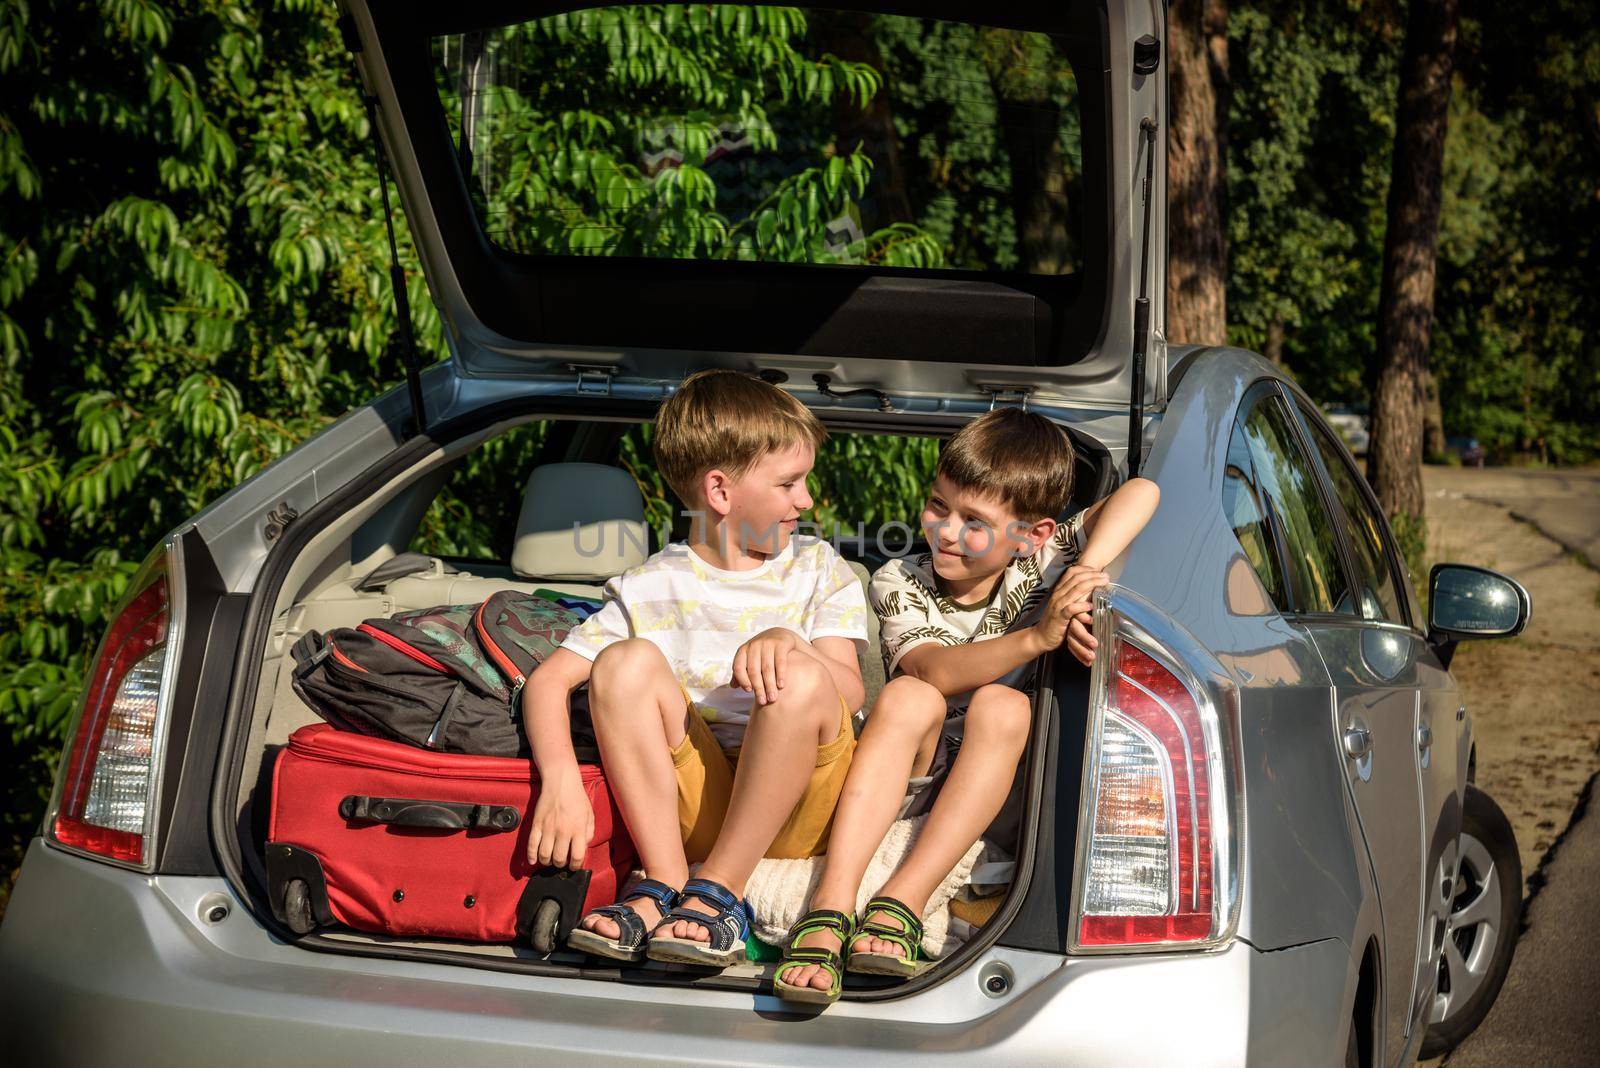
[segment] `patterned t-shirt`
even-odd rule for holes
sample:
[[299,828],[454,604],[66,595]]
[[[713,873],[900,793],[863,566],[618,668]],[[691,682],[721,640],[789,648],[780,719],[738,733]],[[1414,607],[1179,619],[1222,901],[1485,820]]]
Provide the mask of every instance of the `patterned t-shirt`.
[[[1082,511],[1057,526],[1054,536],[1032,554],[1009,562],[987,600],[961,603],[941,592],[930,553],[891,560],[873,575],[870,585],[870,602],[879,619],[886,677],[892,678],[909,650],[932,643],[952,646],[996,637],[1035,624],[1055,582],[1081,555],[1084,545]],[[994,682],[1026,691],[1032,687],[1033,662],[1015,668]],[[950,714],[955,718],[969,704],[970,692],[947,698]],[[960,722],[952,722],[953,733],[959,733]]]
[[845,561],[826,540],[795,535],[783,551],[750,570],[728,571],[707,563],[684,542],[675,543],[605,583],[603,607],[569,634],[562,646],[592,661],[610,643],[635,636],[647,639],[660,649],[696,708],[725,749],[741,745],[755,697],[731,682],[733,657],[741,645],[760,632],[777,626],[792,630],[809,641],[824,637],[846,637],[858,642],[858,652],[867,645],[866,606],[860,583]]

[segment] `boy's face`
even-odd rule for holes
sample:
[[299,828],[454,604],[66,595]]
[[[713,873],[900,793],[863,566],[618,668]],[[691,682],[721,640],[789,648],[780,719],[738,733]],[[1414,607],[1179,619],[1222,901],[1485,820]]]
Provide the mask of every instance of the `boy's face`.
[[801,443],[765,455],[740,478],[731,480],[717,470],[706,475],[707,502],[712,511],[725,516],[728,530],[735,544],[748,552],[776,555],[786,548],[803,512],[809,510],[814,503],[807,489],[807,477],[814,465],[815,451],[809,443]]
[[1017,557],[1031,555],[1053,534],[1054,519],[1031,521],[1019,518],[996,496],[959,486],[940,474],[934,480],[921,516],[921,524],[931,549],[933,570],[946,581],[981,579],[997,574]]

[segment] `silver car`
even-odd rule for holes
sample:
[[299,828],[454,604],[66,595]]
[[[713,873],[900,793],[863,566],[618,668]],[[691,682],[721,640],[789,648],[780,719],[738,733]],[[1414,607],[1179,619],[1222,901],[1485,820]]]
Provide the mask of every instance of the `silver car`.
[[[1453,1046],[1486,1014],[1508,969],[1521,902],[1518,855],[1506,820],[1473,781],[1473,721],[1447,668],[1457,640],[1517,634],[1531,608],[1513,580],[1472,567],[1436,566],[1423,610],[1381,511],[1336,434],[1282,370],[1247,352],[1165,342],[1165,7],[1155,0],[1061,4],[917,5],[916,40],[964,40],[973,19],[1047,43],[1073,71],[1073,271],[1003,264],[941,269],[849,261],[849,232],[821,263],[528,254],[496,230],[494,116],[483,108],[515,65],[504,34],[570,4],[425,5],[346,0],[346,27],[450,346],[450,359],[359,408],[177,528],[153,551],[101,643],[40,836],[32,843],[0,931],[0,1010],[16,1063],[485,1065],[529,1062],[792,1063],[993,1060],[1085,1064],[1396,1064]],[[289,648],[305,632],[515,587],[595,593],[612,566],[546,550],[575,526],[640,519],[639,501],[585,488],[582,464],[616,464],[619,439],[696,367],[746,368],[790,389],[836,432],[941,437],[995,405],[1020,404],[1060,422],[1079,448],[1078,507],[1137,472],[1160,483],[1160,513],[1118,562],[1094,612],[1100,654],[1091,672],[1062,655],[1043,662],[1010,888],[990,920],[915,981],[853,980],[826,1013],[803,1013],[771,996],[769,965],[710,975],[657,965],[617,967],[558,949],[390,938],[303,922],[268,877],[263,856],[273,757],[291,730],[314,719],[289,686]],[[409,547],[423,515],[464,455],[537,420],[547,425],[540,462],[509,561],[379,571]],[[888,551],[869,537],[843,547],[864,573]],[[725,153],[738,166],[746,132],[730,132]]]

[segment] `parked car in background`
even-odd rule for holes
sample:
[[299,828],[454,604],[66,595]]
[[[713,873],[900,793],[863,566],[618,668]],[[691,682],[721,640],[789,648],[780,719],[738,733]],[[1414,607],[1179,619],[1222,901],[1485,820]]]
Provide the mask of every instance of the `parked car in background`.
[[1324,407],[1326,421],[1337,430],[1352,454],[1362,457],[1367,453],[1370,440],[1370,421],[1368,405],[1363,402],[1330,404]]
[[1485,450],[1477,438],[1451,436],[1446,439],[1447,453],[1456,457],[1463,466],[1480,468],[1484,466],[1486,455]]
[[[823,106],[718,133],[692,129],[648,183],[594,146],[648,117],[656,61],[692,65],[710,91],[723,87],[724,57],[694,58],[695,41],[746,24],[790,34],[792,14],[667,6],[683,33],[660,55],[666,21],[637,34],[614,7],[574,15],[554,0],[458,5],[344,0],[348,30],[452,356],[346,416],[174,529],[143,563],[95,656],[43,828],[29,850],[0,931],[0,999],[15,1063],[492,1065],[548,1060],[680,1064],[940,1063],[1397,1065],[1453,1047],[1488,1013],[1510,964],[1520,904],[1517,843],[1494,801],[1475,787],[1474,723],[1448,667],[1458,641],[1518,634],[1532,609],[1524,589],[1495,572],[1444,564],[1431,573],[1426,615],[1384,515],[1330,422],[1281,369],[1247,351],[1164,342],[1166,5],[1156,0],[968,5],[928,0],[898,30],[951,49],[948,82],[921,81],[969,107],[989,83],[971,77],[976,18],[1013,36],[1006,47],[1049,58],[1059,99],[988,137],[1075,137],[1073,269],[852,259],[879,223],[862,207],[834,244],[791,241],[799,202],[838,196],[840,155],[806,172],[788,158],[748,167],[744,146],[837,117]],[[293,908],[267,857],[273,764],[290,734],[315,718],[294,692],[292,647],[307,633],[511,589],[594,596],[630,559],[571,552],[574,529],[643,528],[643,505],[626,477],[582,467],[531,481],[508,559],[374,577],[403,551],[463,456],[541,423],[539,467],[623,463],[619,441],[691,372],[738,367],[785,386],[834,431],[942,438],[997,404],[1025,405],[1062,425],[1079,452],[1075,510],[1137,472],[1161,485],[1162,506],[1095,600],[1096,664],[1089,672],[1065,652],[1042,657],[1010,888],[967,942],[908,983],[850,976],[841,1001],[816,1017],[770,995],[770,965],[746,964],[712,976],[676,966],[598,962],[562,948],[374,936],[328,924],[313,857],[302,859]],[[704,254],[718,224],[661,254],[618,221],[634,210],[652,241],[704,190],[717,166],[756,215],[727,256]],[[547,116],[543,93],[610,61],[626,70],[629,92]],[[557,174],[529,174],[530,156],[560,131],[577,131]],[[862,577],[889,552],[870,540],[840,543]],[[993,181],[1015,234],[1034,200]],[[823,76],[809,61],[766,73],[785,90]],[[587,200],[549,194],[579,172]],[[882,662],[866,654],[869,691],[882,685]],[[876,15],[872,1],[828,5]]]

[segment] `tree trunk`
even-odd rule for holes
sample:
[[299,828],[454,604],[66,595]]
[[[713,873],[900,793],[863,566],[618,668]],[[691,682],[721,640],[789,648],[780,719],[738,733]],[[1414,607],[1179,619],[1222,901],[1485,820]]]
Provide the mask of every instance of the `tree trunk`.
[[[863,111],[849,94],[836,94],[832,112],[837,150],[846,156],[859,144],[873,164],[873,174],[863,206],[869,217],[862,221],[867,232],[892,223],[916,221],[907,190],[905,170],[901,162],[899,140],[893,121],[890,94],[886,81]],[[872,15],[863,12],[816,12],[811,20],[811,29],[823,53],[830,53],[846,61],[866,64],[884,76],[885,62],[871,34]]]
[[1169,114],[1167,178],[1168,182],[1168,264],[1166,302],[1166,330],[1169,341],[1219,345],[1226,342],[1226,200],[1225,119],[1227,68],[1225,0],[1174,0],[1168,8],[1167,45]]
[[1284,348],[1286,340],[1286,324],[1284,318],[1281,314],[1275,314],[1268,325],[1264,355],[1273,363],[1281,366],[1284,361]]
[[1062,87],[1057,75],[1068,66],[1051,45],[1042,45],[1029,34],[1009,29],[983,29],[980,48],[995,101],[997,123],[1006,153],[1016,224],[1016,248],[1019,269],[1033,274],[1061,274],[1076,268],[1077,242],[1068,200],[1067,164],[1061,143]]
[[1441,181],[1459,0],[1412,0],[1400,77],[1377,337],[1377,383],[1371,431],[1369,475],[1386,514],[1420,520],[1423,510],[1421,455],[1441,197]]
[[1443,456],[1446,452],[1446,444],[1442,416],[1442,401],[1437,377],[1430,369],[1425,378],[1425,401],[1423,455],[1425,460]]

